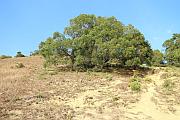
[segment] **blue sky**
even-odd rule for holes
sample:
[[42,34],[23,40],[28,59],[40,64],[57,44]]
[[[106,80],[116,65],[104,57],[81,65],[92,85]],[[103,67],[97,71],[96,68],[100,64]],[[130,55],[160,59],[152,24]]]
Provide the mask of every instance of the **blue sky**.
[[69,23],[69,19],[70,19],[83,13],[92,14],[99,16],[114,16],[126,25],[128,24],[132,24],[142,32],[147,40],[151,43],[153,49],[158,49],[162,50],[162,43],[171,37],[172,33],[180,33],[180,14],[179,16],[180,8],[180,0],[1,0],[0,3],[0,55],[4,54],[9,55],[15,55],[17,51],[22,51],[24,54],[29,55],[29,53],[37,48],[40,41],[44,40],[51,35],[55,31],[63,32],[64,27],[66,27]]

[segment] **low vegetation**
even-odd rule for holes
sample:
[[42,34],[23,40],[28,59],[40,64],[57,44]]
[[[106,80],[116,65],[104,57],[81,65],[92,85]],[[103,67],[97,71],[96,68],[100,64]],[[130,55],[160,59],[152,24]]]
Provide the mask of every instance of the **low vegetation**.
[[165,79],[163,85],[163,86],[165,89],[171,91],[169,90],[173,90],[174,85],[173,81],[169,79]]
[[1,54],[0,59],[12,58],[12,56],[2,55]]
[[16,56],[14,57],[24,57],[26,56],[21,53],[21,52],[17,52]]
[[141,89],[141,79],[139,78],[134,78],[134,77],[130,79],[129,86],[130,87],[132,91],[140,91]]
[[15,67],[17,68],[21,68],[25,67],[23,63],[16,63]]

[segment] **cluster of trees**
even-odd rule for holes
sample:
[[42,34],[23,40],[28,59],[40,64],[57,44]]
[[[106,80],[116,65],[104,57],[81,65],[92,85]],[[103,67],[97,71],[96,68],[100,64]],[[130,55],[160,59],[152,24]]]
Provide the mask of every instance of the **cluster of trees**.
[[172,38],[168,40],[165,41],[163,45],[164,48],[165,46],[165,60],[167,60],[167,63],[170,65],[179,66],[180,68],[180,34],[173,34]]
[[39,48],[40,50],[40,54],[42,54],[48,63],[57,64],[60,57],[70,58],[71,62],[73,68],[79,67],[86,68],[91,68],[93,67],[102,68],[106,66],[113,65],[127,66],[132,67],[136,67],[142,64],[150,64],[153,52],[149,43],[145,39],[142,33],[131,25],[126,26],[124,25],[114,17],[97,17],[94,15],[81,14],[81,15],[74,18],[70,20],[70,26],[66,27],[63,34],[59,33],[60,32],[55,32],[52,37],[50,37],[46,40],[40,44]]
[[[18,53],[13,57],[25,57],[24,53],[23,55],[22,52],[18,51],[20,52],[16,52]],[[1,59],[12,58],[12,56],[5,55],[1,55],[0,58]]]
[[154,50],[153,53],[153,55],[152,62],[154,66],[161,66],[161,65],[166,63],[168,65],[180,67],[180,34],[173,34],[172,38],[171,38],[167,40],[163,43],[163,47],[165,48],[164,54],[158,50]]
[[[165,53],[165,60],[163,54],[157,50],[153,51],[150,45],[141,32],[132,25],[125,25],[119,21],[114,17],[104,17],[86,14],[82,14],[70,20],[70,25],[64,29],[64,34],[58,32],[54,32],[52,36],[48,38],[44,41],[40,43],[38,52],[44,57],[48,65],[58,65],[60,59],[67,59],[71,61],[72,68],[86,68],[84,69],[93,68],[99,68],[101,69],[108,66],[120,66],[137,67],[143,64],[150,65],[152,64],[157,65],[162,64],[166,60],[171,64],[179,63],[180,59],[180,49],[179,45],[180,43],[178,34],[175,34],[172,39],[166,41],[163,45],[166,48]],[[175,49],[173,53],[174,56],[172,56],[172,51]]]
[[25,57],[24,53],[23,55],[22,53],[23,52],[18,51],[15,57]]
[[4,55],[2,55],[1,54],[0,59],[12,58],[12,56]]

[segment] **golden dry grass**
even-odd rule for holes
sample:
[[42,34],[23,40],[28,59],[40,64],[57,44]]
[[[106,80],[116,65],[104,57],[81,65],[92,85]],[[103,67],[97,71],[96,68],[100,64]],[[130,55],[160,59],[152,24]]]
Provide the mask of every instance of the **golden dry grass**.
[[[0,60],[0,119],[5,120],[76,120],[143,120],[158,120],[162,119],[171,120],[176,120],[180,117],[177,99],[180,91],[178,77],[174,74],[170,77],[175,76],[172,78],[176,83],[176,87],[174,90],[173,94],[167,95],[162,94],[161,88],[163,83],[163,79],[161,79],[162,74],[169,73],[171,72],[163,69],[158,70],[155,74],[146,76],[150,80],[141,81],[142,89],[139,93],[133,91],[128,87],[130,76],[124,76],[125,73],[130,71],[119,71],[115,73],[89,72],[61,72],[47,71],[42,68],[43,60],[41,57],[37,56],[36,57],[14,58]],[[20,68],[16,68],[16,63],[21,63],[26,67]],[[171,105],[175,111],[167,107]],[[161,110],[166,107],[165,111]]]

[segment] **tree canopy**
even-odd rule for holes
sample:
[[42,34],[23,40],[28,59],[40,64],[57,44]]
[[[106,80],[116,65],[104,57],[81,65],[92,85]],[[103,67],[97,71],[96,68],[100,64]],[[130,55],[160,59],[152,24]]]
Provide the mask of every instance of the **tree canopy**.
[[47,61],[52,61],[58,63],[57,60],[61,57],[68,57],[71,61],[72,67],[75,68],[77,67],[88,68],[96,67],[101,69],[106,66],[112,65],[116,65],[132,67],[140,66],[142,64],[150,64],[152,57],[153,53],[150,44],[145,39],[142,33],[132,25],[125,25],[119,21],[114,17],[104,17],[86,14],[82,14],[70,20],[70,25],[66,27],[64,31],[64,35],[58,32],[53,33],[53,36],[49,38],[40,44],[39,48],[41,53]]
[[163,53],[159,50],[154,50],[153,53],[152,64],[155,66],[161,66],[164,62],[164,57]]
[[163,43],[163,47],[165,48],[165,58],[167,61],[169,65],[171,65],[180,66],[180,34],[173,34],[172,38],[171,38],[167,40]]

